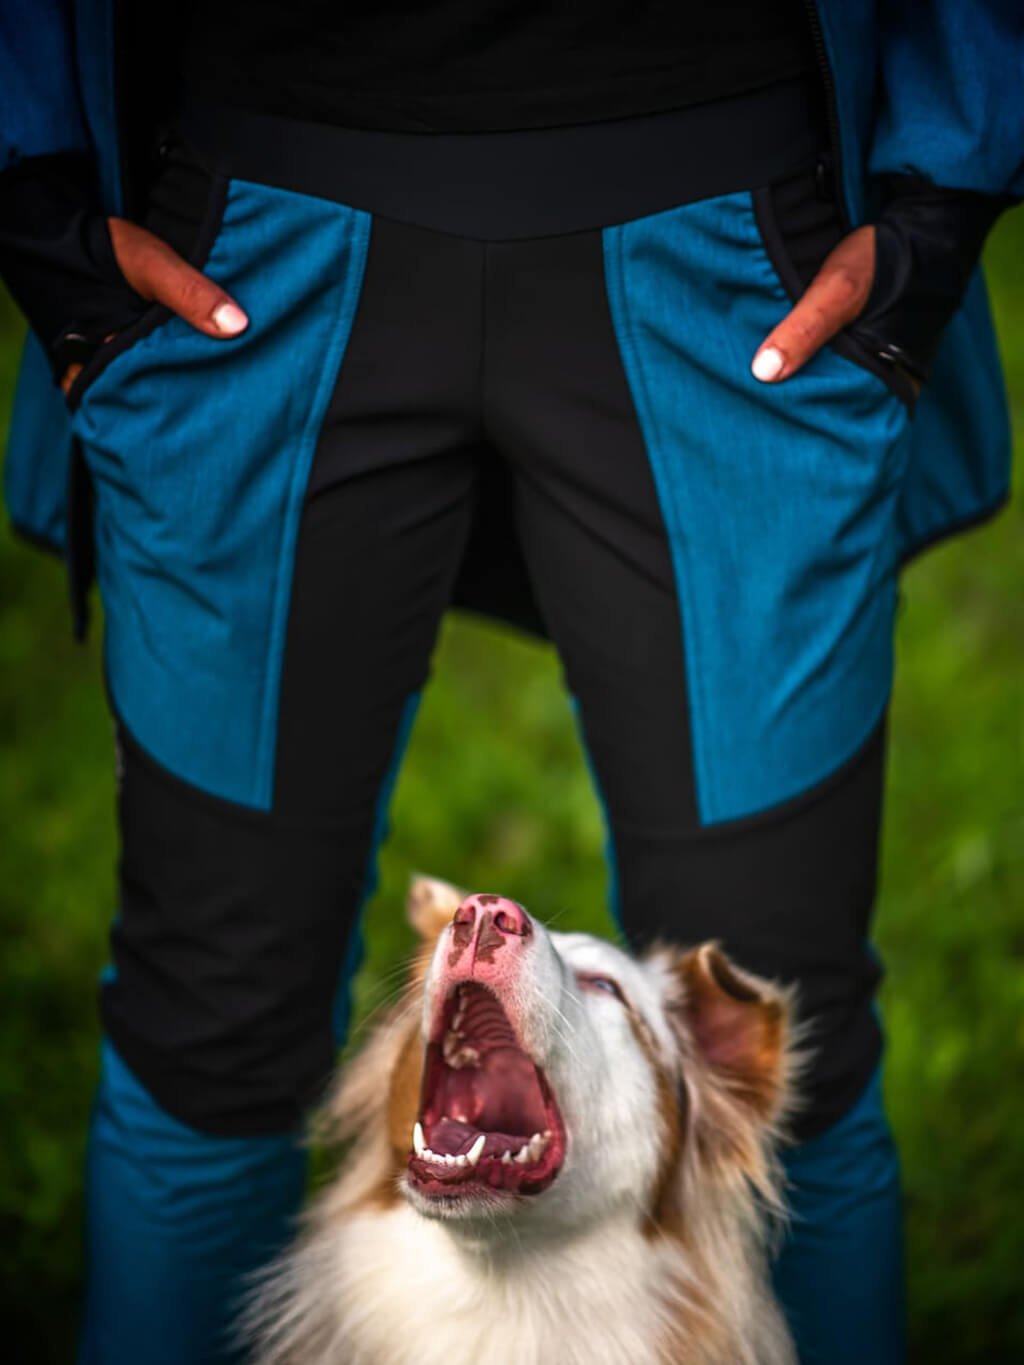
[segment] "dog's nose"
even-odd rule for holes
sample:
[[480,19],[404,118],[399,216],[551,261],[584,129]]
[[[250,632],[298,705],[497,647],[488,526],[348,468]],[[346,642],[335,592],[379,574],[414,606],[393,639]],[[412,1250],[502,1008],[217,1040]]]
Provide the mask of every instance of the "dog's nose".
[[532,933],[531,920],[521,905],[505,897],[488,893],[478,893],[466,897],[456,911],[453,923],[462,934],[469,935],[475,929],[476,936],[496,931],[498,935],[526,938]]

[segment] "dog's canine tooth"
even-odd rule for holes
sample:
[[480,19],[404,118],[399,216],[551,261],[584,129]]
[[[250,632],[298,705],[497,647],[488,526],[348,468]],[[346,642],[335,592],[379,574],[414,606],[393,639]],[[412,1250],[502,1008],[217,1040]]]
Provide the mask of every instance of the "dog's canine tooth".
[[486,1141],[486,1134],[480,1133],[470,1149],[465,1155],[465,1159],[469,1165],[475,1167],[478,1163],[483,1151]]
[[541,1155],[547,1144],[546,1140],[539,1131],[533,1135],[528,1145],[528,1148],[531,1159],[536,1160]]
[[512,1159],[517,1163],[524,1164],[531,1159],[530,1144],[528,1143],[522,1146]]
[[418,1157],[422,1158],[427,1152],[423,1130],[421,1125],[418,1121],[414,1124],[413,1133],[413,1145],[415,1153]]

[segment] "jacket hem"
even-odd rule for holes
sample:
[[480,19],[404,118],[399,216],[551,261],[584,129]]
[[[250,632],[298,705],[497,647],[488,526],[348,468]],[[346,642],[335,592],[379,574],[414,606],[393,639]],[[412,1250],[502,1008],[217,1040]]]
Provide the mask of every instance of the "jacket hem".
[[1012,491],[1008,486],[992,501],[972,513],[945,523],[934,531],[928,533],[910,544],[904,551],[899,560],[899,568],[903,568],[923,553],[950,538],[977,528],[994,519],[1008,504]]
[[15,519],[10,517],[9,524],[12,534],[18,539],[33,547],[41,550],[63,561],[65,560],[65,551],[62,543],[34,530],[30,529]]

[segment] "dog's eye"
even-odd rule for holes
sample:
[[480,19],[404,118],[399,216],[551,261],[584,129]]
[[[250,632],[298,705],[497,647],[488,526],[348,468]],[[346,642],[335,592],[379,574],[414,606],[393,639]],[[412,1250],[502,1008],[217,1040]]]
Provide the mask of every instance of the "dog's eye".
[[605,992],[617,998],[620,1002],[625,1003],[623,994],[617,982],[612,978],[600,975],[584,973],[577,973],[577,979],[584,988]]

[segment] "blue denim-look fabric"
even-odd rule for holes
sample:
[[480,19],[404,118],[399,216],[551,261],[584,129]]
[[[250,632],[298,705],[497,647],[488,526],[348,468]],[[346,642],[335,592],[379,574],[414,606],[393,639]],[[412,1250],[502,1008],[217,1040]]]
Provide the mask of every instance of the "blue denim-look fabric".
[[653,469],[672,552],[682,618],[699,811],[706,824],[758,813],[815,785],[857,750],[879,720],[890,691],[897,559],[896,506],[909,451],[907,410],[878,377],[826,347],[803,371],[777,388],[760,384],[750,374],[750,357],[790,305],[760,240],[749,193],[713,198],[604,230],[607,287],[616,334]]
[[159,1107],[107,1042],[103,1047],[101,1079],[92,1117],[87,1165],[87,1289],[77,1365],[224,1365],[243,1357],[231,1347],[233,1326],[248,1276],[271,1260],[292,1234],[306,1179],[306,1151],[297,1134],[238,1139],[208,1136],[182,1124]]
[[859,1100],[843,1118],[822,1134],[788,1151],[785,1159],[791,1224],[773,1268],[775,1287],[798,1345],[800,1365],[902,1365],[906,1357],[906,1318],[902,1212],[899,1159],[885,1114],[879,1065]]
[[111,360],[87,388],[73,420],[96,486],[96,526],[99,574],[106,615],[106,668],[113,699],[128,728],[153,757],[176,775],[218,796],[264,810],[271,804],[279,685],[298,522],[315,445],[345,349],[360,290],[369,234],[369,215],[330,201],[233,180],[206,271],[235,297],[251,318],[249,329],[233,340],[210,339],[174,316]]

